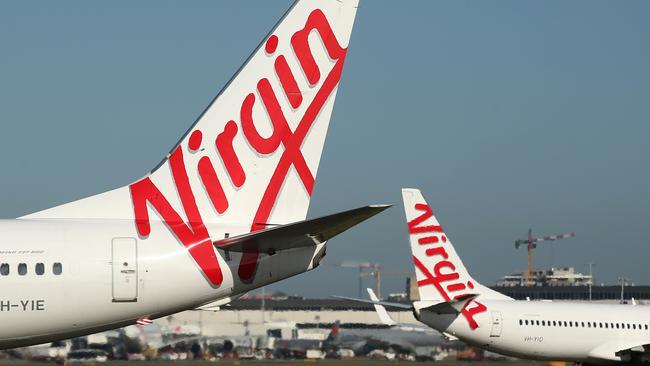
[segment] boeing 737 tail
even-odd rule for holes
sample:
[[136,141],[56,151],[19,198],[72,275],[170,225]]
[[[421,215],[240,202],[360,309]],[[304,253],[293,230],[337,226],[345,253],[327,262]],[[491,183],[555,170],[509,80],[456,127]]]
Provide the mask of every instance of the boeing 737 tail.
[[[224,239],[225,232],[211,232],[210,225],[216,223],[232,227],[227,234],[240,234],[264,229],[268,226],[303,220],[306,216],[341,74],[359,0],[297,1],[261,43],[240,69],[157,167],[141,179],[129,185],[101,194],[28,215],[22,219],[73,219],[132,220],[141,239],[156,240],[173,234],[188,250],[214,286],[222,282],[221,272],[209,268],[217,268],[214,251],[211,239]],[[246,250],[241,259],[239,278],[246,283],[254,274],[257,255],[254,250]],[[154,221],[164,223],[168,230],[152,229]]]
[[508,299],[508,297],[484,286],[471,277],[446,234],[419,190],[403,188],[402,192],[408,228],[410,244],[414,262],[417,282],[420,298],[423,305],[429,306],[433,303],[452,303],[456,300],[463,300],[471,302],[478,294],[478,299]]

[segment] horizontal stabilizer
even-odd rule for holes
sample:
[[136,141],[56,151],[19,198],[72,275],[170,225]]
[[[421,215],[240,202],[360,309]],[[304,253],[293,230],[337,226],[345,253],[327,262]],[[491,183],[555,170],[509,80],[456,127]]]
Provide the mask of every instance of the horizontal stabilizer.
[[451,334],[446,332],[442,332],[443,337],[448,341],[452,342],[455,341],[459,341],[459,338]]
[[397,308],[406,309],[413,309],[413,306],[409,304],[399,303],[395,302],[377,301],[348,297],[340,296],[331,296],[334,298],[353,301],[375,305],[379,305]]
[[227,305],[233,301],[238,299],[244,295],[242,294],[238,295],[236,295],[224,298],[204,304],[194,309],[194,310],[205,311],[216,311],[220,310],[221,307]]
[[427,306],[420,309],[420,311],[426,311],[433,312],[437,314],[457,314],[461,312],[463,307],[469,302],[478,296],[478,294],[466,294],[453,299],[449,301],[437,303],[433,305]]
[[358,224],[372,217],[390,207],[390,205],[371,205],[318,218],[317,218],[284,225],[280,225],[263,230],[215,241],[214,244],[216,248],[235,252],[249,252],[274,253],[278,251],[295,248],[313,246],[324,242]]

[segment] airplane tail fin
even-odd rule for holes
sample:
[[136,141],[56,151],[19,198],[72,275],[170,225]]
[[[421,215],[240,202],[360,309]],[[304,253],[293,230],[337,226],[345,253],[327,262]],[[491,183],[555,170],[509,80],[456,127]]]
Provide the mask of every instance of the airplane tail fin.
[[[148,219],[147,203],[164,219],[167,211],[179,212],[183,206],[189,220],[194,221],[200,217],[205,221],[221,222],[246,221],[255,229],[263,228],[270,222],[281,224],[297,221],[305,218],[316,175],[359,0],[301,0],[294,4],[159,165],[142,179],[126,187],[32,214],[25,218],[133,218],[134,214],[144,221]],[[188,205],[197,207],[189,210]]]
[[340,325],[340,321],[336,320],[332,325],[330,332],[327,337],[325,342],[328,344],[336,343],[339,339]]
[[[141,179],[127,186],[25,216],[21,219],[116,219],[133,220],[139,238],[174,235],[186,247],[192,247],[193,256],[213,256],[210,238],[224,238],[224,233],[209,232],[207,223],[219,223],[240,228],[234,234],[260,230],[272,224],[283,224],[303,220],[306,216],[345,59],[359,0],[298,0],[287,12],[158,166]],[[254,254],[245,254],[238,274],[243,281],[249,281],[254,273]],[[168,230],[152,230],[152,221],[165,223]],[[213,285],[222,282],[216,274],[211,280]]]
[[369,295],[369,299],[373,301],[373,305],[378,316],[383,324],[392,327],[396,325],[397,323],[388,313],[385,307],[377,302],[381,301],[379,299],[371,288],[366,288]]
[[470,299],[467,295],[478,295],[480,299],[508,299],[510,298],[481,284],[471,277],[446,234],[419,190],[403,188],[402,192],[408,228],[410,244],[414,262],[417,282],[421,302],[438,303],[447,303],[455,299],[469,299],[468,303],[472,301],[474,297]]

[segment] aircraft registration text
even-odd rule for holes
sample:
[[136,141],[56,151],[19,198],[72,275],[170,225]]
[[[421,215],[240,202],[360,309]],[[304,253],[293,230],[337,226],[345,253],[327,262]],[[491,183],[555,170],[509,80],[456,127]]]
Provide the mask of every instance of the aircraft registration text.
[[16,301],[6,300],[0,300],[0,312],[19,311],[27,312],[30,311],[45,311],[45,300],[40,299],[38,300],[20,300]]

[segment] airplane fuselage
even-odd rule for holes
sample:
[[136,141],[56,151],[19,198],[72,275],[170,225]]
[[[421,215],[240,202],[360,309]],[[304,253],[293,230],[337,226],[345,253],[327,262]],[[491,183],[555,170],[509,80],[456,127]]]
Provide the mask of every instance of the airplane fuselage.
[[[260,254],[254,281],[248,284],[240,281],[237,275],[241,254],[237,253],[226,254],[219,250],[214,250],[224,274],[223,283],[217,287],[212,286],[184,247],[171,235],[142,239],[135,234],[134,222],[129,220],[1,220],[2,239],[0,246],[0,319],[0,348],[5,349],[66,338],[131,324],[142,318],[153,319],[220,300],[236,297],[252,289],[313,269],[324,252],[324,245],[286,250],[274,255]],[[210,232],[236,235],[246,231],[244,227],[210,227]],[[161,223],[152,222],[152,231],[167,233],[168,229]]]
[[[479,327],[471,329],[465,317],[453,315],[440,315],[424,310],[419,313],[419,320],[434,328],[455,336],[464,341],[484,349],[516,357],[544,360],[557,360],[592,363],[602,363],[622,361],[630,361],[634,352],[623,352],[618,354],[613,350],[626,350],[650,343],[650,307],[612,304],[590,304],[536,301],[481,300],[487,310],[473,316]],[[643,350],[639,349],[639,356]]]

